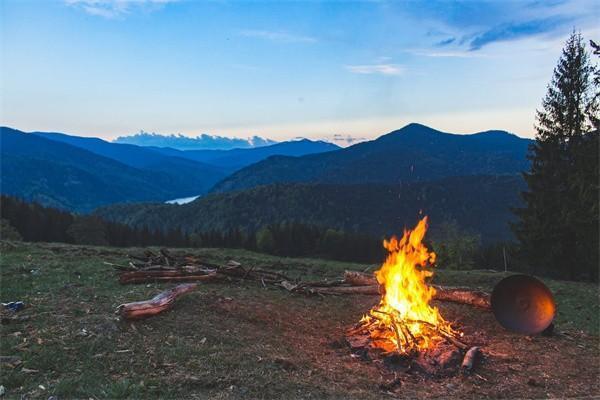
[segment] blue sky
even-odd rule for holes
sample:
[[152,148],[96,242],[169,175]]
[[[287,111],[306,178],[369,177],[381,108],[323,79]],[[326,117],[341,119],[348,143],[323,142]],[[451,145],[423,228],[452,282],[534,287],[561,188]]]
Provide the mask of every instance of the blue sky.
[[243,137],[258,135],[281,140],[300,136],[312,138],[373,138],[411,122],[420,122],[445,131],[463,133],[502,128],[526,137],[532,137],[535,110],[540,104],[565,39],[575,27],[588,39],[600,39],[600,1],[464,1],[458,2],[338,1],[280,2],[161,0],[1,0],[0,123],[23,130],[57,131],[109,139],[141,130],[192,135],[203,133]]

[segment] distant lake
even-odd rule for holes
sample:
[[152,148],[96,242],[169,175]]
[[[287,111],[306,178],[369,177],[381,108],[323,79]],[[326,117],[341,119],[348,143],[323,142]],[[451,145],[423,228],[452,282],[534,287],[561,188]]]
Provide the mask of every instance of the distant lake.
[[180,205],[185,204],[191,202],[200,197],[200,195],[196,196],[194,196],[190,197],[180,198],[167,201],[164,203],[171,204],[176,204]]

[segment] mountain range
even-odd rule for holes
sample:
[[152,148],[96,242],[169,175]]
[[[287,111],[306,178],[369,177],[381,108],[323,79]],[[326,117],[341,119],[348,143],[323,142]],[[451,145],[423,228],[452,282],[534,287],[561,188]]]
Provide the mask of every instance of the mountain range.
[[293,221],[382,235],[401,232],[403,227],[412,224],[418,215],[425,213],[431,216],[433,232],[443,222],[456,221],[462,228],[480,234],[485,241],[502,240],[510,237],[509,223],[512,218],[511,208],[520,205],[520,192],[525,188],[520,173],[528,168],[527,153],[530,141],[502,131],[491,131],[468,135],[458,135],[441,132],[419,124],[410,125],[369,142],[363,142],[347,148],[299,157],[273,156],[243,168],[227,177],[213,187],[211,193],[185,205],[146,204],[133,206],[116,205],[96,210],[102,217],[139,227],[146,226],[154,229],[177,226],[190,232],[239,228],[255,230],[265,225],[287,221]]
[[[0,127],[0,153],[2,165],[1,182],[2,193],[36,201],[42,204],[77,211],[89,211],[98,206],[120,202],[161,201],[204,194],[217,182],[237,169],[273,154],[300,155],[334,149],[338,147],[325,142],[299,141],[278,143],[272,146],[233,150],[205,150],[202,156],[174,149],[156,148],[109,142],[96,138],[79,137],[60,133],[42,132],[27,133],[6,127]],[[201,161],[215,159],[214,163]]]
[[441,132],[419,124],[410,124],[401,129],[382,136],[375,140],[361,143],[336,151],[293,158],[280,156],[269,158],[240,170],[224,179],[213,188],[211,192],[223,192],[245,189],[261,185],[276,183],[313,183],[356,184],[367,183],[388,184],[436,180],[451,176],[516,174],[529,168],[526,154],[531,141],[503,131],[491,131],[467,135],[460,135]]
[[[502,131],[490,131],[467,135],[450,134],[417,124],[411,124],[373,140],[342,148],[326,142],[300,140],[247,149],[213,150],[188,150],[107,142],[99,139],[44,132],[27,133],[1,127],[2,193],[37,201],[47,205],[83,212],[99,207],[98,214],[111,220],[156,229],[182,228],[190,232],[236,228],[255,230],[265,225],[285,221],[294,221],[382,235],[399,232],[422,212],[432,216],[432,231],[438,222],[455,221],[463,228],[480,234],[487,240],[509,238],[510,208],[520,205],[519,193],[524,186],[520,173],[528,168],[527,151],[531,141]],[[205,194],[187,205],[165,205],[164,200]]]
[[152,147],[152,149],[163,154],[180,157],[196,161],[208,163],[232,172],[265,159],[271,156],[279,155],[284,156],[297,157],[309,154],[321,153],[340,149],[340,147],[332,143],[321,141],[313,141],[306,139],[296,140],[278,143],[272,145],[247,149],[213,150],[192,150],[182,151],[169,148],[162,148]]

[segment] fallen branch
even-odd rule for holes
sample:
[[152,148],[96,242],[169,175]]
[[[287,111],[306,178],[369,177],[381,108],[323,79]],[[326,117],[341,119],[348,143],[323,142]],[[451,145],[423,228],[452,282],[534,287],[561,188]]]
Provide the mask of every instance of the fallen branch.
[[456,303],[467,304],[485,309],[491,309],[490,294],[480,291],[473,290],[466,288],[461,288],[445,287],[437,285],[433,285],[431,286],[437,290],[434,296],[434,300],[456,302]]
[[[115,264],[108,264],[120,270],[119,279],[121,284],[149,283],[154,282],[187,282],[224,280],[253,281],[260,282],[264,286],[270,284],[282,287],[291,292],[326,295],[381,295],[381,288],[373,273],[368,273],[353,271],[346,271],[343,279],[308,282],[298,282],[279,272],[260,268],[254,266],[248,269],[244,268],[241,264],[232,260],[223,266],[208,263],[190,255],[176,257],[163,248],[159,255],[147,250],[143,256],[129,256],[134,260],[127,266]],[[486,309],[490,309],[490,294],[466,288],[456,288],[431,285],[436,291],[434,295],[435,300],[453,302],[475,306]]]
[[349,284],[355,286],[364,286],[379,285],[373,273],[367,273],[355,271],[350,271],[346,270],[344,273],[344,281]]
[[117,312],[125,319],[138,319],[153,316],[171,308],[178,297],[188,292],[196,289],[197,284],[182,284],[160,293],[151,299],[149,300],[123,304],[117,307]]
[[355,294],[362,295],[379,295],[379,285],[363,286],[338,286],[326,287],[308,286],[296,285],[297,287],[290,290],[300,292],[313,293],[318,294],[341,295]]
[[183,271],[159,270],[145,270],[143,271],[132,271],[124,272],[119,275],[119,282],[122,284],[129,284],[155,282],[178,282],[201,281],[212,281],[220,278],[215,272],[203,273],[202,274],[196,273],[190,273]]

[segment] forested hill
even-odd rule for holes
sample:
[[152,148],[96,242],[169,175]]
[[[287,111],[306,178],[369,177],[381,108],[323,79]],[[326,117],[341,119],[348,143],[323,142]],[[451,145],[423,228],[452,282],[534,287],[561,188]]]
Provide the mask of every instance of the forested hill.
[[170,148],[158,148],[156,147],[148,148],[162,153],[185,158],[210,164],[232,172],[267,158],[274,155],[292,156],[295,157],[310,154],[320,153],[338,150],[340,147],[332,143],[321,141],[315,141],[307,139],[287,141],[265,146],[250,148],[242,148],[226,150],[191,150],[183,151]]
[[521,138],[503,131],[491,131],[468,135],[460,135],[444,133],[419,124],[410,124],[399,130],[390,133],[372,141],[360,143],[350,147],[336,151],[299,157],[291,157],[275,156],[249,166],[224,179],[213,188],[212,192],[224,192],[249,188],[265,184],[302,182],[307,183],[359,184],[365,183],[392,184],[404,182],[430,181],[452,176],[516,174],[528,169],[528,162],[526,156],[530,140]]
[[262,186],[247,190],[221,194],[211,194],[185,205],[148,204],[144,205],[113,205],[95,211],[104,218],[138,227],[146,226],[152,229],[167,229],[171,227],[180,227],[188,232],[214,230],[221,231],[233,228],[240,228],[253,231],[269,224],[293,221],[378,235],[400,234],[405,226],[411,226],[421,213],[429,215],[433,233],[443,222],[456,221],[461,228],[480,234],[484,242],[491,242],[510,238],[509,222],[514,218],[509,208],[520,204],[519,193],[525,185],[519,175],[505,176],[480,176],[454,177],[432,182],[417,182],[398,185],[367,184],[359,185],[307,184],[281,184]]
[[138,158],[141,164],[144,159],[149,164],[133,166],[134,162],[126,162],[116,159],[122,155],[112,154],[104,156],[80,147],[92,143],[82,138],[78,146],[66,143],[62,140],[52,140],[35,134],[31,134],[0,126],[1,193],[15,196],[49,206],[78,211],[89,211],[101,205],[122,202],[161,201],[201,193],[223,176],[216,168],[209,168],[189,160],[166,157],[157,153],[154,159],[143,155]]

